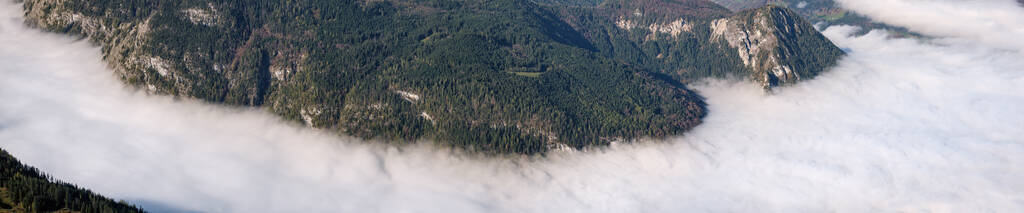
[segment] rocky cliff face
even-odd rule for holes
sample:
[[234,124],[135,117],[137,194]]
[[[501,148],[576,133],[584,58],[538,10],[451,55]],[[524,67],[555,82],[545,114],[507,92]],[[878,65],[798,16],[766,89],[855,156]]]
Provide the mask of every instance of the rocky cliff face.
[[[812,27],[788,9],[774,6],[767,6],[762,8],[745,11],[731,17],[713,20],[710,25],[711,31],[711,42],[720,42],[735,50],[745,66],[750,70],[750,77],[767,89],[776,86],[796,83],[802,79],[813,77],[831,65],[829,62],[826,66],[817,66],[807,62],[816,60],[820,54],[831,55],[841,55],[840,51],[832,45]],[[809,52],[802,49],[825,49],[817,54],[803,54]]]
[[[200,1],[169,2],[161,1],[122,2],[116,1],[31,0],[26,0],[24,4],[27,25],[53,31],[82,36],[101,46],[105,59],[121,79],[127,83],[154,93],[175,95],[245,105],[260,105],[266,100],[269,85],[283,83],[272,78],[269,72],[270,63],[262,57],[287,58],[276,53],[286,53],[295,58],[295,54],[284,50],[269,54],[251,42],[259,32],[245,28],[246,20],[230,16],[240,11],[231,10],[228,3],[213,1],[206,2]],[[293,64],[285,60],[276,60],[278,68]],[[281,71],[278,76],[287,75]]]
[[[844,53],[808,23],[790,9],[771,5],[733,13],[708,1],[697,0],[681,1],[646,1],[642,0],[621,4],[607,3],[597,7],[595,16],[605,15],[608,20],[614,24],[614,30],[597,24],[578,26],[579,31],[590,32],[589,36],[599,49],[612,57],[630,59],[653,70],[657,70],[684,82],[710,77],[740,76],[747,77],[767,89],[791,84],[814,77],[835,63]],[[700,13],[681,13],[663,8],[674,8],[670,5],[704,8]],[[605,28],[599,31],[587,30]],[[602,45],[602,40],[610,40]]]
[[102,17],[73,10],[67,7],[64,0],[40,0],[24,2],[26,21],[28,25],[58,31],[77,31],[94,42],[104,44],[104,53],[115,52],[124,54],[105,54],[111,65],[116,67],[122,77],[135,74],[125,71],[134,70],[154,69],[159,74],[165,76],[169,74],[170,70],[168,63],[163,59],[150,56],[142,51],[144,43],[151,39],[151,26],[149,21],[151,17],[141,21],[134,21],[114,23]]

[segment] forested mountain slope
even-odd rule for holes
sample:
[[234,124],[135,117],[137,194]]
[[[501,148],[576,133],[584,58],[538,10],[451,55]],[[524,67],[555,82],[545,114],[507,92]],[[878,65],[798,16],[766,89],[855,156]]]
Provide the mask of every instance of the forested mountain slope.
[[114,201],[68,183],[57,181],[34,168],[22,164],[4,150],[0,149],[0,212],[126,212],[144,212],[137,207],[121,202]]
[[48,30],[85,36],[102,46],[104,56],[125,83],[153,92],[228,104],[262,106],[286,118],[302,122],[311,127],[334,130],[351,135],[398,143],[426,139],[450,146],[496,153],[539,153],[555,148],[576,148],[638,138],[675,136],[699,124],[705,113],[703,99],[685,87],[686,82],[709,76],[748,76],[768,88],[813,77],[836,61],[842,52],[791,11],[773,6],[734,14],[719,5],[703,0],[665,1],[609,1],[597,5],[517,0],[470,1],[462,0],[268,1],[242,0],[24,0],[24,7],[29,24]]

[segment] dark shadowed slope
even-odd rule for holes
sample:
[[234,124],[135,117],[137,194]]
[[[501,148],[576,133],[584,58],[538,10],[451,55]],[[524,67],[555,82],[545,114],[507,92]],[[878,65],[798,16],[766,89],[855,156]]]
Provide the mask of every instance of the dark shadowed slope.
[[140,209],[130,204],[115,201],[68,183],[57,180],[41,172],[35,168],[22,164],[4,150],[0,148],[0,212],[44,212],[61,211],[84,212],[144,212]]

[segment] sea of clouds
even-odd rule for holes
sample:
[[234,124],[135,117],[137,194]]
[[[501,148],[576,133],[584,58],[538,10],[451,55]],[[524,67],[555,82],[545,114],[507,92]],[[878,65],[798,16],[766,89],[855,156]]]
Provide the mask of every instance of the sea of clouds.
[[226,107],[144,94],[124,87],[103,64],[98,48],[79,40],[22,27],[19,5],[0,2],[0,146],[25,162],[58,177],[111,197],[130,201],[152,211],[253,212],[673,212],[685,211],[742,212],[864,212],[923,211],[954,212],[1024,212],[1024,38],[1024,10],[1012,1],[895,0],[881,1],[839,0],[843,5],[873,18],[935,37],[930,39],[894,38],[880,31],[852,37],[853,27],[831,27],[823,33],[850,53],[838,67],[815,79],[767,95],[750,82],[709,81],[692,86],[708,99],[710,114],[702,125],[684,136],[665,141],[616,146],[587,152],[555,153],[545,158],[484,158],[421,145],[401,148],[371,145],[349,137],[310,130],[257,109]]

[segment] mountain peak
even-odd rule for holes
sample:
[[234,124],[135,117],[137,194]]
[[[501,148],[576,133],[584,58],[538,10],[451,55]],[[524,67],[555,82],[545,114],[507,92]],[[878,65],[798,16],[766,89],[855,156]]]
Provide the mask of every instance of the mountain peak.
[[822,35],[809,23],[802,19],[788,8],[769,5],[764,7],[742,11],[730,17],[713,20],[710,26],[712,31],[712,42],[717,41],[727,45],[735,50],[746,67],[751,70],[750,77],[767,89],[776,86],[791,84],[803,79],[812,78],[835,63],[834,59],[843,54],[841,50]]

